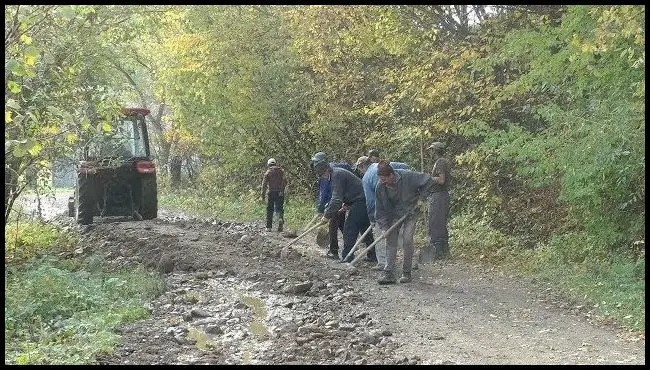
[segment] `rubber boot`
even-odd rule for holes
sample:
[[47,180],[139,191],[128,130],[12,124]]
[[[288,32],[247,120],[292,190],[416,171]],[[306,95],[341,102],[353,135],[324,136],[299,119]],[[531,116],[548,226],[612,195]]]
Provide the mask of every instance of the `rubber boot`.
[[282,232],[283,230],[283,225],[284,221],[281,217],[278,222],[278,232]]
[[407,283],[412,281],[412,279],[411,272],[403,271],[402,275],[399,280],[400,283]]
[[396,283],[396,279],[392,270],[384,270],[381,276],[378,280],[379,285],[394,284]]

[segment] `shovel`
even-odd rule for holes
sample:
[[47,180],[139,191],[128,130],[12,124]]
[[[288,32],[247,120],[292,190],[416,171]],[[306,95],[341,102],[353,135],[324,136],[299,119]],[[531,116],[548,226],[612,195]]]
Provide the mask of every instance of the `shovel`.
[[366,236],[371,230],[372,229],[372,225],[370,225],[366,231],[362,234],[355,244],[348,253],[343,260],[343,261],[347,261],[348,258],[354,253],[357,248],[361,243]]
[[316,223],[310,227],[305,231],[287,244],[287,247],[291,245],[306,235],[311,231],[321,226],[326,224],[328,222],[326,222],[321,221]]
[[384,239],[404,221],[411,213],[407,213],[399,219],[388,229],[372,243],[365,249],[361,252],[359,256],[349,263],[350,267],[354,268],[355,263],[360,259],[373,247],[380,241]]
[[310,228],[309,227],[313,226],[313,224],[317,219],[319,217],[318,214],[315,214],[313,218],[307,223],[303,230],[303,232]]

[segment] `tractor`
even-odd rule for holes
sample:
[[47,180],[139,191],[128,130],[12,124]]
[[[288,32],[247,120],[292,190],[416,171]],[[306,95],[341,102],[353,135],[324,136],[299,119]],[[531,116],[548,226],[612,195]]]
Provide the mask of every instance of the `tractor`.
[[77,223],[84,225],[92,224],[94,216],[129,216],[136,220],[145,220],[157,218],[157,191],[156,168],[150,152],[149,141],[145,118],[149,113],[149,109],[139,108],[123,108],[119,117],[108,132],[96,137],[83,147],[81,158],[78,164],[74,195],[70,197],[68,204],[68,214],[76,219]]

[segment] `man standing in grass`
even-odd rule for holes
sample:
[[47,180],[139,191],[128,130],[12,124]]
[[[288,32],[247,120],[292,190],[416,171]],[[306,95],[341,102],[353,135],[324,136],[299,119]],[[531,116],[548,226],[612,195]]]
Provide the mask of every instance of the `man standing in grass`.
[[269,232],[272,230],[272,224],[274,211],[278,216],[278,232],[283,231],[283,227],[284,219],[283,220],[284,211],[283,207],[284,203],[284,193],[287,182],[284,171],[280,166],[278,166],[274,158],[270,158],[267,162],[267,169],[263,177],[261,198],[263,203],[266,197],[267,204],[266,211],[266,231]]
[[432,259],[438,260],[443,259],[447,259],[450,257],[449,244],[449,235],[447,226],[449,213],[450,201],[451,165],[450,161],[444,157],[445,149],[445,145],[440,142],[434,142],[427,148],[433,151],[434,160],[434,164],[431,175],[435,184],[434,189],[429,201],[429,223],[428,228],[429,244],[420,259],[421,262],[426,262]]

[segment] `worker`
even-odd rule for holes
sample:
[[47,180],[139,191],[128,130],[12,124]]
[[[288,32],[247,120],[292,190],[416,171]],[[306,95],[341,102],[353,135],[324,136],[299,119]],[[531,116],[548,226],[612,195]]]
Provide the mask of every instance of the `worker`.
[[[347,208],[344,204],[339,211],[330,218],[328,223],[329,233],[329,250],[325,256],[332,259],[339,259],[338,232],[340,230],[342,234],[345,220]],[[319,177],[317,181],[318,185],[318,202],[316,206],[316,215],[318,219],[322,219],[324,210],[331,198],[331,184],[329,180]],[[312,169],[315,162],[322,161],[327,161],[326,153],[322,152],[318,152],[312,157],[310,165]],[[336,162],[329,165],[333,167],[343,168],[349,171],[353,170],[351,166],[345,162]]]
[[[351,250],[355,243],[359,234],[364,232],[370,226],[366,210],[364,193],[361,179],[349,171],[342,168],[333,167],[325,160],[318,160],[313,162],[313,169],[318,177],[330,180],[332,188],[332,195],[329,203],[324,209],[322,221],[327,223],[340,209],[344,203],[348,209],[348,214],[344,223],[343,234],[344,244],[342,254],[342,262],[350,262],[355,258],[353,253],[346,260],[345,258]],[[376,262],[376,256],[374,254],[368,257]],[[374,241],[371,235],[368,239],[370,245]]]
[[450,204],[450,196],[449,192],[451,183],[451,162],[444,156],[445,150],[445,145],[440,142],[434,142],[428,147],[433,153],[434,165],[432,169],[431,176],[435,184],[434,189],[429,200],[428,246],[420,257],[420,262],[427,262],[431,260],[438,260],[450,258],[448,226],[447,228]]
[[378,170],[379,182],[376,188],[376,205],[375,216],[378,227],[384,234],[399,220],[405,216],[404,220],[386,236],[386,263],[382,276],[378,279],[378,284],[394,284],[396,281],[394,272],[398,242],[398,233],[402,228],[403,236],[403,260],[402,275],[399,279],[400,283],[406,283],[412,280],[411,270],[414,247],[413,246],[413,238],[417,220],[421,212],[420,208],[424,203],[427,197],[432,193],[434,186],[433,180],[428,174],[404,169],[393,169],[388,162],[382,160],[378,164]]
[[[377,164],[370,161],[369,156],[360,156],[355,164],[355,168],[362,174],[362,184],[363,186],[367,212],[370,223],[373,228],[374,235],[381,235],[380,231],[375,221],[375,189],[378,183]],[[377,261],[377,265],[371,268],[374,270],[383,270],[386,263],[386,244],[385,240],[381,240],[374,245]],[[390,162],[392,169],[409,169],[408,165],[401,162]]]
[[278,232],[283,232],[284,216],[284,194],[287,183],[287,180],[283,169],[277,165],[275,158],[269,158],[267,162],[267,169],[263,176],[261,198],[262,202],[266,202],[266,231],[268,232],[272,231],[272,225],[274,212],[278,217]]

